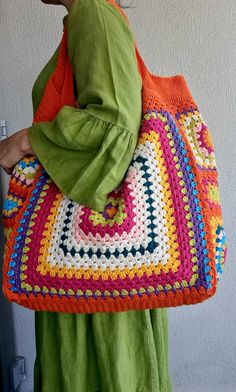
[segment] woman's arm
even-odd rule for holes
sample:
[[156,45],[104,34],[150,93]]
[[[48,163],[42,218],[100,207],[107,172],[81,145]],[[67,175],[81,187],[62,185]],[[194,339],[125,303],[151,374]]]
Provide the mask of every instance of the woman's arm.
[[63,107],[53,121],[33,124],[29,129],[29,139],[35,153],[45,169],[61,191],[74,201],[99,211],[103,210],[107,201],[107,195],[118,186],[124,177],[133,156],[138,137],[141,122],[142,106],[141,94],[142,88],[142,80],[138,71],[133,34],[125,19],[115,7],[105,1],[81,0],[74,8],[67,21],[69,54],[74,71],[77,85],[79,109],[68,106]]

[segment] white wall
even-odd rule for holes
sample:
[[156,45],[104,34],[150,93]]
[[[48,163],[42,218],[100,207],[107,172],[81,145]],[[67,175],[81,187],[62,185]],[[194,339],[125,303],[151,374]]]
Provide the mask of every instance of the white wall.
[[[174,391],[200,392],[236,392],[236,340],[235,336],[236,310],[235,270],[233,255],[235,251],[235,195],[236,191],[235,176],[236,163],[235,148],[235,126],[236,46],[236,0],[127,0],[127,4],[131,3],[137,8],[126,11],[133,27],[140,50],[151,71],[163,75],[184,74],[206,122],[211,130],[216,150],[225,227],[230,246],[228,252],[227,267],[221,280],[218,292],[213,298],[202,304],[169,309],[170,320],[171,366],[174,383]],[[0,69],[1,73],[0,90],[0,119],[7,119],[11,133],[29,125],[32,117],[31,98],[31,89],[35,78],[58,44],[62,30],[62,18],[64,11],[59,8],[41,5],[40,0],[0,0],[1,23],[0,28],[1,46]],[[13,309],[14,328],[16,335],[15,349],[17,354],[27,356],[28,377],[21,391],[30,392],[32,388],[32,374],[34,355],[33,313],[15,305]]]

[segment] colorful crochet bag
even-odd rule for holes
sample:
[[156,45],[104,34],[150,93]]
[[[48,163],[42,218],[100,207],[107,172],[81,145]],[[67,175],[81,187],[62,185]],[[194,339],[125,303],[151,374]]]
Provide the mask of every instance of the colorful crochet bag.
[[[225,264],[227,247],[225,232],[223,227],[215,153],[210,131],[205,123],[183,75],[163,77],[152,74],[147,68],[136,46],[138,65],[143,81],[143,115],[139,138],[133,158],[122,184],[110,194],[108,204],[103,212],[98,212],[71,200],[61,193],[34,155],[26,157],[16,165],[10,180],[8,195],[5,201],[3,215],[6,237],[4,260],[4,293],[9,300],[36,310],[75,313],[112,312],[196,304],[206,300],[215,294]],[[64,105],[76,106],[73,90],[73,74],[67,51],[67,38],[65,29],[61,45],[57,67],[47,85],[44,96],[33,121],[51,121]],[[123,15],[128,21],[127,17],[114,0],[109,0]]]

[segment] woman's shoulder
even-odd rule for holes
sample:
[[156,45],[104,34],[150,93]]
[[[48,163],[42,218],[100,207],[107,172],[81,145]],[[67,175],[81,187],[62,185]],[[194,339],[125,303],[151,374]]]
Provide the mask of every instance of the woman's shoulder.
[[123,17],[116,4],[118,5],[115,0],[74,0],[73,4],[69,13],[73,13],[77,10],[79,9],[88,10],[93,13],[98,11],[96,10],[98,10],[104,9],[102,10],[108,10],[113,13],[117,15],[120,15],[123,19]]
[[139,73],[135,49],[135,41],[131,34],[131,29],[127,28],[127,22],[122,14],[110,2],[107,8],[108,1],[104,0],[77,0],[69,14],[68,25],[68,51],[76,79],[77,85],[79,107],[83,109],[89,109],[91,114],[95,117],[105,121],[109,121],[126,129],[136,131],[139,125],[139,120],[141,108],[141,99],[142,79]]
[[119,9],[111,2],[107,0],[75,0],[72,7],[68,14],[64,19],[70,29],[74,29],[85,26],[85,24],[92,34],[96,31],[102,27],[105,29],[110,27],[114,32],[118,32],[120,28],[121,29],[126,32],[126,36],[130,36],[133,41],[134,37],[132,29],[128,21],[121,13]]

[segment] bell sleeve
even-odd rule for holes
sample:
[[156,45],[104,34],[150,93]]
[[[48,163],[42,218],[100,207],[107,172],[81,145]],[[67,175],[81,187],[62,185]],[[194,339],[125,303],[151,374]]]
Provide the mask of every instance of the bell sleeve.
[[72,9],[66,17],[68,36],[68,49],[77,85],[79,109],[67,105],[62,108],[53,121],[36,123],[29,128],[29,138],[36,155],[47,172],[62,192],[72,200],[98,211],[103,211],[107,202],[107,195],[121,183],[132,159],[137,142],[141,123],[142,109],[141,93],[142,87],[142,80],[139,72],[135,53],[134,38],[131,30],[124,18],[116,8],[104,0],[80,0],[75,2]]

